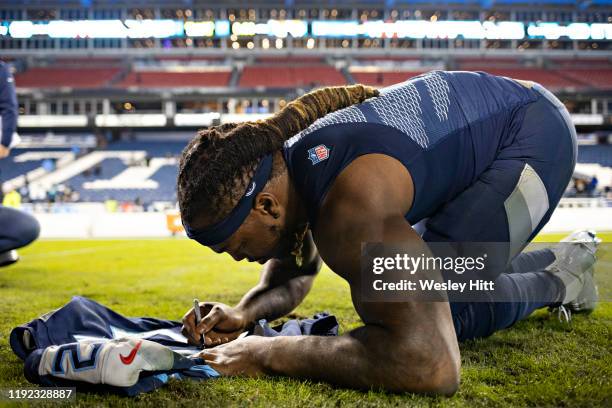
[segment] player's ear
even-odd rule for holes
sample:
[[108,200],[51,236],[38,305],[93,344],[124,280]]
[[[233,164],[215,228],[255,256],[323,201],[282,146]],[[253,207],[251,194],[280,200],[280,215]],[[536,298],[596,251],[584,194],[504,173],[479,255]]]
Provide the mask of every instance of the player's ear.
[[256,197],[254,206],[254,210],[259,211],[264,215],[269,215],[275,218],[279,218],[281,214],[281,206],[279,201],[276,196],[267,192],[261,192]]

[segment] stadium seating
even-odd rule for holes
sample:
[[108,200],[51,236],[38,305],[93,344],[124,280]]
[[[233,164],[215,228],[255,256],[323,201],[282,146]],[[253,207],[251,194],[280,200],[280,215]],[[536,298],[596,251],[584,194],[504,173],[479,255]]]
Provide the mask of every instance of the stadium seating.
[[562,72],[565,76],[583,84],[583,86],[600,90],[607,90],[612,89],[612,69],[599,69],[564,69]]
[[79,67],[83,66],[96,67],[118,67],[124,64],[124,59],[120,57],[100,57],[96,56],[95,58],[87,57],[76,57],[73,56],[69,57],[58,57],[53,59],[54,66],[75,66]]
[[[185,146],[185,142],[155,142],[134,141],[110,144],[109,148],[100,152],[109,156],[98,163],[98,175],[90,170],[68,179],[63,183],[78,191],[82,201],[96,202],[111,199],[122,201],[134,201],[139,200],[143,203],[149,203],[155,201],[175,201],[176,197],[175,190],[176,179],[178,170],[178,161],[177,157]],[[120,158],[112,157],[115,153],[128,153]],[[148,166],[144,161],[145,157],[149,159]]]
[[256,62],[259,64],[320,64],[324,62],[321,57],[313,56],[290,56],[286,57],[272,56],[261,56],[256,58]]
[[507,58],[497,57],[478,58],[472,57],[459,57],[454,59],[454,68],[457,70],[484,70],[498,68],[520,68],[524,65],[520,60],[515,57],[505,57]]
[[504,76],[512,78],[528,80],[537,82],[551,89],[570,88],[581,88],[581,83],[571,78],[566,77],[556,70],[548,70],[537,68],[486,68],[477,66],[475,67],[471,66],[466,68],[467,70],[478,71],[484,71],[494,75]]
[[100,88],[105,86],[120,72],[120,68],[112,67],[107,68],[71,67],[35,67],[15,75],[15,82],[18,88],[56,88],[60,87],[83,88]]
[[184,61],[182,62],[196,61],[221,62],[226,58],[222,56],[211,56],[189,55],[159,55],[155,57],[155,61]]
[[598,164],[605,167],[612,167],[612,145],[580,145],[578,151],[578,163],[591,163]]
[[[82,174],[67,180],[64,183],[79,193],[82,202],[98,202],[110,199],[121,201],[134,201],[138,200],[145,204],[155,201],[167,201],[171,202],[175,200],[175,186],[177,171],[177,164],[171,164],[155,166],[156,170],[149,176],[146,183],[139,186],[127,187],[116,180],[130,168],[134,170],[136,166],[128,166],[124,160],[118,159],[105,159],[100,164],[100,174],[87,176]],[[129,183],[133,181],[127,175],[123,177],[122,183]],[[113,183],[118,184],[113,187]]]
[[10,156],[4,159],[0,160],[0,180],[4,182],[16,178],[20,177],[28,173],[41,167],[45,158],[52,158],[57,159],[69,153],[71,149],[65,148],[36,148],[22,149],[18,148],[12,150]]
[[131,72],[121,81],[115,86],[122,87],[129,87],[133,86],[142,87],[223,87],[228,86],[231,74],[229,68],[227,71],[211,72],[178,72],[156,71],[137,71]]
[[299,64],[298,66],[292,65],[273,64],[269,65],[246,66],[241,75],[239,82],[239,86],[243,88],[248,88],[262,86],[273,88],[286,88],[319,86],[338,85],[343,85],[347,83],[346,79],[341,72],[331,66],[322,64]]
[[554,67],[568,69],[570,68],[579,69],[609,68],[612,63],[611,59],[603,58],[579,58],[575,59],[565,58],[551,58],[550,62]]
[[[170,55],[157,57],[147,63],[147,69],[121,67],[126,62],[116,58],[55,58],[51,66],[30,68],[15,75],[17,86],[21,88],[47,88],[70,87],[74,88],[135,87],[149,88],[217,87],[232,86],[232,65],[217,57],[175,56]],[[254,63],[245,66],[239,74],[237,84],[241,88],[267,87],[272,88],[291,88],[347,84],[350,80],[375,86],[385,86],[405,80],[428,70],[427,64],[417,57],[377,56],[357,57],[349,70],[351,74],[347,79],[343,73],[317,56],[265,56],[256,58]],[[612,71],[609,59],[575,60],[570,58],[549,60],[543,67],[528,66],[528,62],[515,58],[485,58],[461,57],[447,63],[445,69],[483,71],[493,74],[536,81],[554,90],[612,90]],[[208,67],[200,71],[188,64],[214,63],[214,68]],[[174,60],[178,66],[168,66]],[[435,63],[432,67],[445,67]]]
[[[45,156],[57,159],[70,157],[70,148],[24,149],[15,149],[8,159],[0,161],[0,179],[5,182],[9,180],[20,180],[24,174],[31,173],[53,184],[62,184],[79,193],[80,201],[89,202],[102,202],[108,199],[132,202],[137,200],[145,204],[157,201],[168,202],[175,202],[176,198],[175,186],[178,169],[178,158],[187,141],[134,141],[113,142],[107,149],[98,150],[75,159],[64,160],[65,165],[58,164],[58,169],[50,173],[41,169]],[[580,145],[578,151],[578,162],[612,167],[612,145]],[[29,183],[36,184],[36,178]]]
[[419,75],[423,73],[423,71],[390,71],[368,72],[360,71],[356,69],[351,71],[351,74],[355,82],[378,87],[383,87],[405,81],[410,78]]
[[3,182],[18,181],[18,185],[22,185],[22,176],[29,173],[36,175],[30,181],[31,186],[44,179],[44,185],[64,185],[79,193],[80,201],[89,202],[101,202],[111,198],[120,201],[132,201],[140,200],[143,204],[158,201],[172,202],[176,200],[175,187],[178,168],[178,156],[184,147],[186,142],[148,142],[136,141],[111,144],[108,149],[95,151],[73,160],[63,160],[68,164],[63,167],[58,164],[58,168],[49,172],[42,169],[44,159],[49,157],[58,158],[70,155],[70,149],[15,149],[9,158],[0,161],[0,178]]

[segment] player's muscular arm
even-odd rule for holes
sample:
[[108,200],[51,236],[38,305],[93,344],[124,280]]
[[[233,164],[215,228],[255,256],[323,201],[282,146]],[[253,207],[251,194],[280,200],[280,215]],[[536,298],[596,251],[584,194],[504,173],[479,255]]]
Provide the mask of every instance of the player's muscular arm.
[[283,316],[290,312],[299,305],[310,290],[315,276],[320,269],[322,262],[312,238],[312,234],[307,232],[302,248],[303,262],[301,267],[296,266],[294,257],[283,259],[272,259],[265,264],[258,284],[245,295],[236,307],[246,318],[250,322],[262,318],[273,320]]
[[[322,257],[328,265],[350,283],[354,306],[365,325],[340,337],[279,337],[271,339],[264,357],[264,372],[330,381],[337,384],[359,388],[378,387],[396,391],[429,392],[447,394],[455,392],[458,386],[460,359],[448,303],[403,302],[361,302],[359,283],[361,243],[371,241],[405,242],[410,241],[426,250],[425,245],[402,216],[411,204],[412,189],[410,175],[393,159],[370,155],[358,159],[343,171],[330,191],[322,208],[319,219],[325,219],[325,228],[317,228],[314,235]],[[393,182],[399,183],[407,188],[389,184]]]
[[322,262],[312,238],[310,231],[305,238],[302,251],[303,263],[299,268],[295,263],[295,258],[272,259],[264,265],[259,283],[242,297],[240,302],[234,307],[215,302],[201,302],[200,307],[203,318],[196,327],[194,309],[189,310],[183,318],[183,328],[182,332],[192,344],[199,344],[202,335],[207,346],[225,343],[236,338],[256,320],[263,318],[271,320],[284,316],[300,304],[311,288],[314,278],[320,269]]

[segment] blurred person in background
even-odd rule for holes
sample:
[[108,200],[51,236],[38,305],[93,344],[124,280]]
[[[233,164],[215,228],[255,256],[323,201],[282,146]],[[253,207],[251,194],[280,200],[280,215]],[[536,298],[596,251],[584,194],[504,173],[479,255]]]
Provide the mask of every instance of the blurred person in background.
[[[38,221],[32,216],[17,209],[0,205],[0,267],[15,263],[19,258],[16,249],[26,246],[39,236],[40,228]],[[7,65],[0,61],[0,116],[1,120],[0,149],[0,160],[10,155],[10,149],[14,145],[18,108],[13,78]],[[6,195],[14,204],[15,194],[20,195],[16,190]]]
[[9,207],[13,208],[18,209],[21,207],[22,196],[21,195],[18,191],[14,190],[12,190],[4,196],[2,203],[3,207]]
[[596,175],[593,175],[587,186],[587,191],[590,196],[594,196],[598,194],[597,193],[598,179]]

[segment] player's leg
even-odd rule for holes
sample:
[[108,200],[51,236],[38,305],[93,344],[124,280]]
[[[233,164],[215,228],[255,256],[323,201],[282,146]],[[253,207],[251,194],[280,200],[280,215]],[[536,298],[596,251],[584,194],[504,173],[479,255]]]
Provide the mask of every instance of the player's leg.
[[545,248],[541,249],[522,252],[513,259],[504,273],[523,273],[542,270],[552,264],[555,260],[555,254],[551,248]]
[[[512,299],[512,302],[495,301],[492,294],[483,294],[491,299],[480,299],[476,302],[451,302],[451,310],[457,334],[460,340],[487,336],[500,329],[508,327],[537,309],[559,303],[565,294],[562,282],[551,273],[542,271],[538,266],[550,264],[550,251],[537,251],[526,257],[521,257],[520,265],[537,267],[528,273],[502,273],[507,268],[503,261],[511,258],[512,244],[492,247],[500,252],[493,256],[500,262],[489,270],[486,279],[494,280],[495,288],[494,296],[499,299]],[[526,163],[518,161],[500,161],[493,164],[483,177],[428,221],[427,229],[422,238],[429,242],[444,241],[463,242],[509,242],[508,219],[504,202],[512,193],[514,188],[502,186],[516,185]],[[511,182],[491,182],[499,176],[504,180],[518,180]]]
[[21,211],[11,208],[5,207],[0,205],[0,267],[8,265],[17,261],[18,257],[15,250],[27,245],[33,241],[39,236],[40,228],[38,221],[30,215]]
[[570,180],[575,163],[575,131],[567,126],[560,112],[543,98],[529,107],[517,139],[501,150],[498,157],[473,185],[442,208],[440,212],[429,219],[423,237],[427,241],[482,242],[508,242],[496,256],[499,264],[489,270],[490,278],[495,280],[495,297],[501,299],[512,299],[512,302],[496,302],[492,297],[490,301],[478,302],[451,302],[451,308],[459,340],[490,335],[495,331],[510,326],[539,308],[560,303],[565,299],[566,281],[540,268],[554,262],[550,251],[538,251],[521,257],[512,267],[520,269],[533,266],[532,272],[517,274],[503,273],[507,268],[503,261],[513,259],[548,221]]

